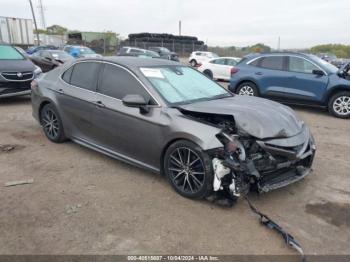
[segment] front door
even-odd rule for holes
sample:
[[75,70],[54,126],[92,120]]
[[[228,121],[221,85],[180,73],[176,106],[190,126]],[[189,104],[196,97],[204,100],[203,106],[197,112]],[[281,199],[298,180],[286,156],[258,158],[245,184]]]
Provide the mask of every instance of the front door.
[[[160,162],[158,149],[162,147],[160,138],[162,134],[161,128],[166,125],[166,118],[162,118],[161,109],[153,100],[150,95],[131,72],[120,66],[112,64],[106,63],[101,73],[96,96],[96,103],[99,104],[98,109],[94,112],[93,119],[95,138],[98,144],[102,146],[105,150],[109,150],[127,160],[144,165],[152,169],[157,171]],[[144,97],[148,101],[150,105],[148,113],[142,113],[139,108],[128,107],[123,104],[122,99],[129,94],[138,94]]]
[[323,70],[313,63],[301,57],[289,56],[288,59],[288,84],[286,92],[286,97],[288,97],[288,100],[293,102],[300,103],[304,102],[311,103],[317,103],[321,102],[322,97],[326,90],[328,83],[328,77],[325,72],[324,75],[313,74],[313,70],[323,71]]

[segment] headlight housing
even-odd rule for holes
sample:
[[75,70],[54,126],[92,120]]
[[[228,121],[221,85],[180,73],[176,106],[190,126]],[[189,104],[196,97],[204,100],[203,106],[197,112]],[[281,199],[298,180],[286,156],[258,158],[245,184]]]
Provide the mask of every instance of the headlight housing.
[[42,71],[40,67],[36,66],[35,67],[34,74],[34,78],[36,78],[42,74]]

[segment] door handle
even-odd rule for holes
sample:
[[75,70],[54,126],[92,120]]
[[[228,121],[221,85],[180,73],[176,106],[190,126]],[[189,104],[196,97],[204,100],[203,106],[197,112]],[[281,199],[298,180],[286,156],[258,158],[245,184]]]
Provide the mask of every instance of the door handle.
[[261,72],[257,72],[254,74],[259,75],[263,75],[263,73]]
[[102,101],[98,101],[94,102],[96,106],[102,108],[106,107],[105,104],[102,103]]
[[64,94],[64,90],[60,88],[60,89],[57,90],[58,93],[63,94]]

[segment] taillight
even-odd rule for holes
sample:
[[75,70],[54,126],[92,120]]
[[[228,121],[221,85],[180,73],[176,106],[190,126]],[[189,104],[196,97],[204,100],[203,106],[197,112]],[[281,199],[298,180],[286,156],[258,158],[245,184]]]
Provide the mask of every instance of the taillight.
[[231,70],[230,74],[231,72],[231,76],[239,71],[239,69],[234,67],[232,68],[231,69]]
[[31,83],[31,89],[33,90],[37,88],[38,86],[38,81],[34,79]]

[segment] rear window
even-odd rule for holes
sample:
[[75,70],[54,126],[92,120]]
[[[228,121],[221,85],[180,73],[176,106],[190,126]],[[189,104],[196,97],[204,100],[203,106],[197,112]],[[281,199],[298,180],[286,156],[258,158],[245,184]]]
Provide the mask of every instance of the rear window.
[[268,69],[277,70],[283,70],[283,65],[284,57],[282,56],[273,56],[269,57],[263,57],[260,63],[260,67]]
[[0,44],[0,60],[24,60],[24,57],[14,48],[10,46],[1,46]]

